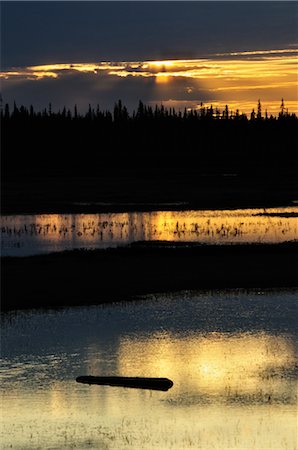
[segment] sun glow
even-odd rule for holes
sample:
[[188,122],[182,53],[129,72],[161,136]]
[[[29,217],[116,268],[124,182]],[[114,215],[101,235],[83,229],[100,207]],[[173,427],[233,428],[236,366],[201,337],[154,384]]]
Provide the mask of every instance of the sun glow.
[[171,77],[172,76],[170,76],[165,72],[166,73],[162,72],[157,74],[155,79],[156,81],[156,83],[161,84],[168,83],[170,81]]
[[[224,78],[231,77],[236,80],[240,78],[264,78],[268,77],[285,78],[291,75],[297,75],[298,50],[286,50],[253,51],[249,52],[238,52],[227,54],[217,54],[217,55],[199,59],[179,60],[141,61],[85,63],[67,63],[29,66],[25,68],[17,69],[0,73],[0,76],[7,78],[14,76],[24,77],[28,76],[43,77],[62,76],[65,72],[71,72],[96,73],[99,71],[107,71],[109,75],[120,76],[160,77],[166,73],[172,77],[203,78]],[[236,60],[234,56],[242,56]],[[227,56],[234,57],[228,60]],[[251,55],[257,56],[251,59]]]
[[[42,80],[48,78],[55,82],[67,80],[77,74],[81,77],[88,76],[90,83],[97,83],[96,79],[100,77],[100,90],[111,89],[109,83],[127,79],[153,79],[157,86],[157,95],[161,96],[160,100],[155,96],[154,101],[165,101],[163,87],[168,91],[169,99],[183,101],[182,107],[195,107],[195,102],[200,103],[202,96],[209,99],[209,103],[222,103],[237,102],[238,108],[244,110],[243,103],[250,103],[255,105],[259,97],[268,104],[278,103],[283,96],[292,112],[298,112],[297,74],[298,60],[298,49],[279,49],[275,50],[257,50],[217,54],[202,58],[194,59],[161,60],[155,61],[146,60],[142,61],[105,61],[93,63],[63,63],[31,66],[20,68],[13,68],[0,74],[6,84],[16,79],[23,83]],[[181,92],[185,93],[185,97],[181,99]],[[187,103],[191,99],[191,106]],[[99,89],[98,83],[95,89]],[[270,108],[269,113],[274,112]]]
[[174,67],[175,67],[176,63],[179,63],[179,61],[177,61],[173,60],[173,61],[166,60],[164,61],[149,61],[145,62],[145,64],[149,70],[156,70],[164,72]]

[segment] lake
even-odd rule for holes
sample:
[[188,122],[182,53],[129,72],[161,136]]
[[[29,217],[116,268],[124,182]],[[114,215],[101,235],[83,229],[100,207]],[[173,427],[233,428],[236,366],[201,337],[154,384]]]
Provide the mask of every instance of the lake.
[[281,208],[221,210],[182,211],[164,211],[91,214],[50,214],[1,216],[1,247],[3,256],[23,256],[83,248],[88,249],[98,249],[125,245],[138,241],[152,241],[157,240],[177,242],[189,242],[205,244],[262,243],[278,243],[297,239],[298,223],[298,206]]
[[[260,450],[297,450],[297,400],[296,396],[297,354],[297,290],[259,291],[230,290],[230,291],[183,292],[145,297],[137,302],[119,303],[86,308],[72,308],[55,311],[21,311],[2,314],[2,369],[1,374],[2,412],[1,449],[29,449],[147,449]],[[174,386],[167,392],[77,384],[75,378],[80,375],[109,375],[167,377],[173,380]]]

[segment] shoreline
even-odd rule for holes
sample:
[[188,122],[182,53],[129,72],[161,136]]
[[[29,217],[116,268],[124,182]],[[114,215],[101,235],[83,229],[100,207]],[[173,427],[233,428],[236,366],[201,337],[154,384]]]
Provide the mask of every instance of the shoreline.
[[185,290],[247,288],[297,288],[298,284],[297,270],[298,254],[298,242],[278,244],[237,244],[229,246],[183,245],[173,247],[172,243],[146,243],[143,242],[127,246],[102,250],[78,250],[25,257],[1,257],[2,275],[2,311],[33,308],[56,308],[70,306],[82,306],[136,299],[147,294],[171,292]]
[[[204,211],[208,210],[213,211],[235,210],[242,209],[258,209],[281,208],[288,208],[297,206],[297,200],[284,199],[276,202],[267,200],[262,200],[251,202],[232,202],[228,203],[216,202],[210,204],[210,201],[197,203],[189,202],[170,202],[166,203],[160,202],[141,203],[133,202],[128,203],[106,202],[100,202],[100,205],[96,202],[77,204],[75,202],[71,204],[65,203],[51,205],[50,203],[34,204],[31,208],[26,205],[15,205],[12,207],[3,207],[1,213],[2,216],[26,215],[69,214],[93,214],[134,213],[156,212],[163,211]],[[268,216],[271,214],[261,213],[258,216]],[[291,217],[289,214],[284,217]],[[275,215],[280,217],[280,214]]]

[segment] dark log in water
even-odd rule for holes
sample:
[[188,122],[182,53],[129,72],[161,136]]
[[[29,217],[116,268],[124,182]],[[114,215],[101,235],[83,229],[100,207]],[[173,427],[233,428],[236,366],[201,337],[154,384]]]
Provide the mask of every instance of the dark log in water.
[[132,377],[125,377],[111,376],[107,377],[89,376],[80,376],[76,378],[76,381],[80,383],[91,384],[104,385],[124,387],[136,388],[157,390],[166,391],[173,386],[173,382],[166,378],[154,378]]

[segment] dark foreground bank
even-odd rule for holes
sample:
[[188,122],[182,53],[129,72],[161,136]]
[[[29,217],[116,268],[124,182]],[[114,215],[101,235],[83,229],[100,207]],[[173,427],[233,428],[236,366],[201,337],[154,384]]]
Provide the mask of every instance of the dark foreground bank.
[[196,246],[192,245],[175,245],[164,243],[140,243],[122,248],[93,251],[76,251],[21,258],[6,257],[2,259],[2,310],[32,308],[53,308],[70,305],[96,304],[134,298],[139,295],[187,289],[250,288],[267,288],[294,287],[298,285],[297,256],[298,243],[298,242],[274,245]]

